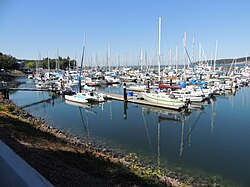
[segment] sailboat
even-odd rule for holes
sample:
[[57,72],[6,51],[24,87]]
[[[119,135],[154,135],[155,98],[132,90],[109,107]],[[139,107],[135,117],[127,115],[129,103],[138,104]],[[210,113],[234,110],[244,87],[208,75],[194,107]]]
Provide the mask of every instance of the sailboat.
[[83,61],[85,58],[84,51],[85,53],[85,46],[84,44],[83,49],[81,63],[81,67],[80,74],[78,78],[79,79],[78,86],[78,92],[76,94],[70,95],[65,95],[65,100],[67,100],[80,103],[95,102],[101,102],[105,101],[104,96],[105,98],[105,95],[100,93],[94,92],[93,90],[89,90],[89,88],[90,87],[85,88],[88,89],[88,90],[81,90],[81,74],[83,65]]
[[[153,102],[163,104],[169,107],[169,108],[178,109],[185,106],[186,105],[185,101],[182,100],[178,98],[173,95],[167,95],[166,93],[158,92],[144,92],[141,94],[145,101],[146,100],[150,102]],[[161,17],[159,17],[159,38],[158,55],[158,69],[159,83],[160,81],[160,49],[161,31]]]
[[79,103],[87,103],[88,101],[85,96],[80,94],[81,93],[78,93],[74,95],[65,95],[65,100],[67,100]]

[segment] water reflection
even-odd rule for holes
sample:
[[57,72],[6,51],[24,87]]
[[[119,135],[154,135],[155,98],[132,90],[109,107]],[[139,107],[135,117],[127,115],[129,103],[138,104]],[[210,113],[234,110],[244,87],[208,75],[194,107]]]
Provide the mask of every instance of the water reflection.
[[66,104],[74,106],[79,108],[80,110],[81,108],[85,109],[86,113],[88,112],[95,115],[98,113],[93,109],[97,106],[101,106],[103,105],[102,103],[98,104],[100,103],[93,104],[85,103],[81,103],[73,102],[68,100],[64,100],[64,101]]
[[215,119],[216,115],[216,104],[215,99],[212,99],[211,102],[211,128],[210,128],[211,130],[211,134],[213,134],[214,130]]
[[[151,116],[155,114],[156,112],[156,119],[153,121],[157,121],[157,153],[157,168],[160,169],[165,169],[161,167],[161,145],[162,147],[161,138],[161,134],[162,136],[161,129],[161,123],[163,122],[167,122],[164,124],[170,125],[172,124],[178,127],[179,124],[181,124],[180,146],[179,149],[179,156],[182,156],[183,152],[184,144],[184,130],[185,123],[189,118],[190,112],[182,111],[181,112],[173,110],[162,109],[154,107],[146,106],[142,106],[142,113],[143,121],[146,132],[147,137],[149,146],[150,148],[151,154],[154,155],[154,153],[151,139],[150,138],[150,134],[147,126],[147,122],[145,116],[146,115]],[[191,140],[191,136],[192,130],[191,128],[189,135],[188,135]],[[168,148],[164,146],[164,151],[165,153],[168,149]],[[164,135],[163,133],[164,139],[168,138],[165,133]],[[168,150],[171,151],[171,149]]]
[[128,103],[126,102],[124,102],[124,109],[123,107],[124,115],[124,119],[126,120],[127,119],[127,115]]
[[85,117],[86,115],[86,119],[84,122],[84,119],[81,108],[80,106],[79,109],[81,117],[83,127],[85,131],[85,135],[88,140],[89,138],[89,134],[88,119],[88,115],[86,111]]
[[[89,140],[90,138],[89,125],[88,114],[97,115],[97,111],[93,109],[96,107],[101,107],[103,108],[104,103],[79,103],[66,100],[64,100],[65,103],[69,105],[77,107],[79,109],[80,119],[81,122],[84,130],[83,137],[85,137],[86,140]],[[112,119],[112,111],[110,114],[110,118]],[[110,110],[111,112],[111,107]]]

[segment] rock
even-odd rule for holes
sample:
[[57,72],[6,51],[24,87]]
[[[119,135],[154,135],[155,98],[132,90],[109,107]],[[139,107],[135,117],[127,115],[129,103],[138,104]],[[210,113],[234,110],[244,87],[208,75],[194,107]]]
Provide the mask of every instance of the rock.
[[187,181],[189,178],[190,177],[186,174],[184,174],[183,176],[182,174],[181,180],[183,180]]
[[176,171],[180,172],[184,169],[182,167],[178,167],[177,166]]
[[118,163],[120,161],[118,160],[120,159],[111,157],[110,159],[109,157],[110,162],[114,163]]
[[121,164],[123,164],[125,167],[129,167],[130,166],[130,162],[128,162],[124,159],[126,158],[124,156],[123,158],[119,160]]

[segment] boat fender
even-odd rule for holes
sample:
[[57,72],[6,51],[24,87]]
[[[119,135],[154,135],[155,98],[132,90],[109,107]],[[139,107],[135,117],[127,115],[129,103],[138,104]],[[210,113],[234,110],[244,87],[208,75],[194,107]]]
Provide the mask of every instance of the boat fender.
[[176,98],[175,97],[174,93],[173,95],[172,93],[169,97],[172,99]]

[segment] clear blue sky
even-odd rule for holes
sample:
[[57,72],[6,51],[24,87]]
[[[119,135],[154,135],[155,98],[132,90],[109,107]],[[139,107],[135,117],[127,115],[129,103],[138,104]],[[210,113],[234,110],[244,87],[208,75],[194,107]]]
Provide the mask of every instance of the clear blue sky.
[[250,0],[0,0],[0,51],[18,58],[34,59],[38,59],[38,51],[41,52],[42,58],[48,55],[52,58],[56,57],[58,51],[60,56],[74,58],[76,52],[79,57],[84,43],[84,34],[86,34],[87,41],[86,45],[88,57],[92,54],[106,54],[108,43],[110,43],[112,56],[114,56],[118,53],[122,55],[127,53],[136,55],[140,53],[141,46],[143,50],[149,54],[157,51],[158,23],[158,17],[162,16],[162,54],[166,56],[171,48],[173,54],[177,44],[180,53],[179,58],[181,58],[183,49],[182,40],[184,32],[187,32],[187,47],[190,54],[192,47],[192,38],[195,37],[195,51],[197,56],[199,43],[201,43],[208,59],[214,56],[215,46],[216,39],[218,42],[218,58],[232,58],[245,56],[247,51],[250,55],[250,27],[249,20]]

